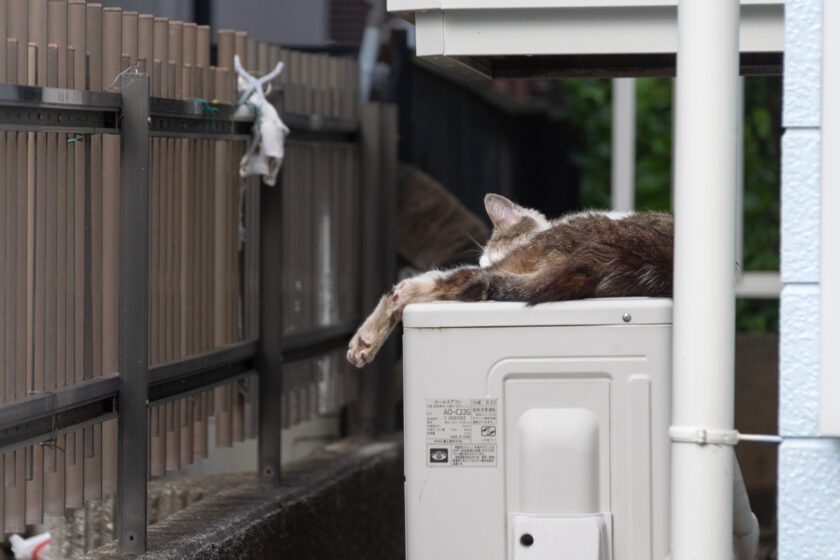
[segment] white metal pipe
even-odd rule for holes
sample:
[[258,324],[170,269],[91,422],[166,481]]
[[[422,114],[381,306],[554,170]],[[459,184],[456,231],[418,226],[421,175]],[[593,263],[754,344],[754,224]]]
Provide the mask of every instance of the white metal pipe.
[[[723,431],[732,430],[734,401],[734,325],[736,136],[739,4],[737,0],[679,0],[678,28],[675,166],[675,224],[673,425]],[[732,551],[732,528],[733,450],[729,445],[672,442],[671,493],[671,560],[731,558]]]
[[634,204],[635,146],[636,124],[635,115],[636,97],[635,93],[636,84],[634,78],[617,78],[612,80],[611,183],[611,204],[613,210],[622,211],[634,211]]
[[736,143],[736,215],[735,247],[736,251],[735,260],[738,266],[738,271],[741,276],[744,272],[743,251],[744,197],[744,77],[738,78],[738,98],[736,108],[737,112],[736,119],[737,132]]

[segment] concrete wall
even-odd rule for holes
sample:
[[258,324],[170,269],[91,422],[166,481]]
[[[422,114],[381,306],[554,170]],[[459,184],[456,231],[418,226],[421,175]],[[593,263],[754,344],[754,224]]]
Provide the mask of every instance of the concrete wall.
[[785,284],[781,300],[780,355],[780,397],[779,420],[780,433],[786,438],[779,451],[778,543],[780,559],[834,559],[840,557],[840,440],[819,436],[818,415],[820,304],[819,268],[821,97],[821,52],[822,0],[786,0],[786,19],[783,123],[786,128],[782,144],[782,279]]
[[253,473],[196,477],[166,483],[158,491],[150,485],[150,494],[161,493],[159,506],[150,502],[150,511],[173,510],[173,501],[191,504],[148,527],[148,553],[138,555],[120,553],[114,541],[84,556],[81,560],[219,560],[223,559],[380,560],[398,560],[405,557],[402,442],[392,440],[373,442],[346,440],[328,446],[297,463],[284,467],[282,484],[276,488],[260,487]]
[[[214,43],[219,29],[231,29],[248,32],[249,38],[269,41],[286,45],[302,46],[326,44],[329,39],[329,0],[286,0],[282,1],[250,0],[211,0],[213,39]],[[181,21],[194,21],[193,2],[185,0],[99,0],[105,6],[111,6]]]
[[153,14],[157,17],[164,17],[178,21],[193,21],[193,2],[184,0],[98,0],[102,5],[108,7],[119,7],[126,11],[135,11],[145,14]]
[[212,5],[212,22],[214,33],[220,29],[234,29],[240,31],[247,31],[249,38],[269,41],[286,45],[322,45],[329,39],[328,0],[294,0],[281,2],[261,0],[213,0]]

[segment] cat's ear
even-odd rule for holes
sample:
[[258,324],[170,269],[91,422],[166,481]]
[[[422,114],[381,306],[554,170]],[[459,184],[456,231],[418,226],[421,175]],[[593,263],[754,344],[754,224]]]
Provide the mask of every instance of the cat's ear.
[[521,210],[516,204],[501,195],[490,193],[485,196],[485,208],[494,226],[500,229],[505,229],[518,223],[523,217]]

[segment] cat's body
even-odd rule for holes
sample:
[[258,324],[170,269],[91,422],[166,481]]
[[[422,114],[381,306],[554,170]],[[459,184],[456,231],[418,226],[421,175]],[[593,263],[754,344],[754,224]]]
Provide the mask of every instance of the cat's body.
[[478,301],[482,300],[523,301],[531,304],[595,297],[649,296],[670,298],[672,291],[673,250],[673,217],[668,214],[652,212],[632,214],[585,212],[550,221],[538,212],[518,206],[500,195],[488,194],[484,203],[495,228],[477,266],[466,266],[444,271],[433,270],[399,283],[381,299],[376,308],[350,341],[347,359],[359,367],[369,363],[401,318],[404,307],[410,303],[444,300]]

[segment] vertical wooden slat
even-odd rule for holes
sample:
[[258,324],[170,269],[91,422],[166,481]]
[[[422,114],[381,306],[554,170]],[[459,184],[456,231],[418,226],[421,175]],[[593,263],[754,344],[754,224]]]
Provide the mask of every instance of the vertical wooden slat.
[[156,91],[159,91],[162,96],[168,89],[168,76],[166,70],[169,58],[168,51],[169,24],[167,18],[159,17],[154,17],[154,38],[153,42],[154,48],[153,54],[155,60],[161,61],[161,69],[153,71],[158,73],[159,87]]
[[143,71],[150,75],[150,91],[154,90],[154,85],[155,77],[152,73],[153,69],[152,67],[154,58],[154,16],[150,14],[139,14],[138,19],[138,60],[143,61],[142,65],[144,66]]
[[[178,326],[178,352],[180,356],[187,356],[186,344],[188,319],[187,315],[188,265],[189,260],[188,251],[189,216],[190,162],[192,155],[192,141],[184,138],[180,145],[180,158],[178,162],[179,199],[178,203],[179,223],[178,233],[179,253],[178,271],[179,275],[178,292],[180,322]],[[195,397],[191,397],[182,404],[180,415],[180,464],[189,464],[193,463]],[[195,63],[196,35],[196,24],[184,24],[183,29],[181,59],[183,66],[183,95],[194,96],[192,69]]]
[[24,481],[25,461],[25,454],[22,448],[6,453],[6,463],[4,471],[5,479],[5,506],[4,525],[6,533],[25,531],[25,490],[26,486]]
[[[103,209],[103,161],[102,138],[99,134],[88,137],[90,143],[87,181],[89,186],[85,205],[89,209],[86,236],[86,245],[89,253],[86,257],[85,311],[90,317],[85,320],[85,336],[90,342],[85,342],[86,354],[90,352],[85,361],[85,378],[102,376],[102,369],[104,324],[103,319]],[[76,443],[81,444],[84,474],[84,486],[83,495],[85,500],[100,499],[102,494],[101,424],[83,429]],[[103,59],[102,8],[100,4],[88,3],[86,7],[87,84],[89,89],[97,91],[108,85],[103,83]]]
[[226,202],[227,186],[224,181],[227,164],[224,152],[224,142],[216,141],[214,145],[215,156],[214,161],[214,192],[215,210],[214,221],[215,225],[214,238],[214,248],[215,265],[213,273],[215,284],[213,305],[215,309],[214,340],[214,346],[222,346],[226,341],[226,304],[227,281],[229,277],[228,263],[226,261],[227,252],[225,246],[229,233],[225,218],[225,214],[228,206]]
[[[86,164],[90,143],[90,136],[85,136],[70,145],[74,170],[71,182],[75,230],[72,242],[74,289],[73,294],[74,310],[73,325],[74,341],[73,350],[74,360],[72,378],[68,373],[68,378],[78,382],[84,378],[85,350],[85,284],[87,280],[85,265],[85,230],[87,226],[85,219]],[[72,80],[68,72],[68,84],[77,89],[87,89],[87,64],[86,31],[87,25],[86,6],[83,0],[70,0],[68,6],[68,44],[73,56]],[[64,440],[65,456],[65,505],[70,508],[77,508],[83,505],[84,462],[81,453],[81,431],[67,433]]]
[[[102,292],[103,304],[103,369],[102,373],[109,374],[117,371],[118,317],[119,247],[119,197],[120,175],[120,154],[119,137],[115,135],[105,135],[102,139],[102,213],[103,217],[102,232],[103,274]],[[121,71],[122,33],[122,14],[120,8],[105,8],[102,13],[103,32],[102,57],[103,86],[110,85]]]
[[[29,204],[34,205],[35,227],[29,230],[35,233],[31,245],[35,252],[35,292],[33,296],[32,327],[34,331],[33,368],[28,387],[28,391],[42,391],[45,387],[45,378],[54,377],[55,359],[55,326],[54,305],[49,305],[55,292],[55,192],[47,174],[49,164],[47,149],[47,133],[38,133],[30,136],[29,172],[34,198]],[[47,0],[30,0],[28,4],[29,80],[30,85],[47,86]],[[43,518],[43,451],[40,446],[26,448],[26,507],[25,518],[28,523],[41,523]]]
[[[279,45],[275,45],[271,44],[273,45],[269,45],[269,68],[273,69],[276,65],[281,59],[281,49]],[[279,75],[272,80],[272,89],[277,90],[281,85],[281,79]],[[283,72],[287,71],[287,69],[284,69]]]
[[[102,371],[102,279],[102,193],[102,138],[99,134],[90,137],[90,151],[89,156],[90,176],[87,178],[90,186],[90,222],[88,226],[90,233],[90,265],[88,283],[91,300],[91,346],[92,350],[91,361],[92,367],[90,372],[86,371],[84,375],[100,376]],[[102,12],[100,4],[86,4],[87,18],[88,82],[89,89],[97,91],[103,89],[102,64]]]
[[194,420],[195,432],[194,445],[193,449],[195,457],[202,458],[207,458],[208,432],[208,412],[207,408],[208,392],[206,391],[199,394],[197,402],[196,413]]
[[180,465],[188,465],[193,463],[193,428],[194,408],[196,404],[196,397],[193,395],[181,401],[180,414],[178,428],[180,431]]
[[[28,40],[27,28],[28,14],[26,0],[8,0],[7,7],[7,14],[8,22],[6,30],[7,34],[7,40],[7,75],[10,83],[24,85],[28,85],[28,52],[27,48]],[[14,60],[14,66],[11,65]]]
[[[162,238],[164,246],[163,265],[163,277],[165,301],[164,310],[164,360],[174,359],[174,292],[173,277],[176,240],[175,231],[175,191],[174,187],[175,181],[173,151],[177,140],[168,138],[163,140],[161,152],[161,163],[162,213],[163,229]],[[165,450],[166,471],[178,470],[180,456],[179,403],[175,401],[164,404],[166,445]],[[173,56],[181,57],[181,45],[172,44],[176,34],[180,40],[180,26],[175,26],[173,22],[168,22],[168,59],[170,63],[166,66],[171,69],[168,73],[164,96],[173,98],[176,87],[174,80],[176,73],[172,62]],[[178,28],[178,33],[173,33],[174,27]]]
[[[170,164],[172,199],[172,218],[173,226],[171,232],[172,237],[170,241],[173,252],[170,289],[172,294],[172,314],[173,322],[171,332],[171,358],[182,357],[181,346],[181,336],[182,308],[181,301],[182,241],[182,198],[183,180],[181,176],[185,151],[186,139],[175,139],[172,144],[173,155]],[[169,57],[174,69],[174,84],[170,89],[175,98],[185,98],[187,85],[184,82],[184,31],[186,26],[182,22],[174,21],[169,24]],[[180,421],[179,417],[176,422]]]
[[180,469],[179,458],[180,460],[180,440],[179,442],[180,431],[178,424],[180,416],[178,409],[179,401],[167,402],[163,407],[165,411],[166,425],[165,423],[166,439],[166,471],[172,471]]
[[[206,69],[210,67],[210,27],[206,25],[199,25],[197,28],[196,42],[197,40],[196,57],[196,63],[197,67]],[[201,96],[209,99],[213,98],[211,91],[211,83],[209,72],[204,71],[199,73],[201,80]]]
[[[67,134],[56,134],[54,140],[57,145],[56,175],[58,203],[57,210],[57,243],[58,255],[56,283],[57,287],[56,323],[58,331],[55,387],[64,386],[68,379],[73,379],[73,369],[74,359],[72,330],[74,322],[73,287],[74,202],[71,172],[75,171],[68,159]],[[48,7],[48,42],[56,47],[48,52],[48,66],[51,81],[58,87],[68,87],[68,19],[66,0],[50,0]],[[51,514],[63,514],[65,506],[65,436],[61,435],[49,442],[44,448],[44,512]]]
[[[118,371],[119,281],[119,201],[120,179],[120,138],[114,135],[107,135],[102,138],[103,160],[102,180],[103,184],[103,375]],[[104,8],[102,13],[103,31],[103,81],[105,86],[112,84],[122,70],[123,39],[122,34],[123,16],[120,8]],[[116,419],[102,423],[102,491],[105,496],[115,494],[117,483],[117,462],[118,428]]]
[[[59,363],[63,364],[63,327],[63,310],[59,311],[59,271],[63,272],[63,261],[59,267],[59,241],[64,239],[62,207],[59,203],[58,178],[58,134],[46,133],[45,138],[45,153],[39,154],[44,160],[44,174],[40,179],[46,181],[46,203],[47,209],[46,240],[46,291],[45,295],[46,333],[46,350],[47,358],[45,363],[43,391],[56,389]],[[57,44],[47,44],[46,86],[54,87],[58,86],[57,61]]]
[[[183,294],[181,290],[184,255],[183,250],[183,235],[184,229],[182,208],[185,184],[182,176],[186,151],[187,139],[176,139],[171,141],[171,147],[174,157],[170,158],[169,172],[170,176],[172,226],[170,243],[172,256],[170,272],[171,278],[170,282],[172,319],[170,350],[172,359],[184,356],[181,348],[181,325],[184,320],[182,309]],[[184,98],[189,84],[184,84],[184,61],[185,49],[190,51],[191,59],[194,59],[194,36],[182,22],[170,22],[169,31],[169,54],[174,72],[174,85],[170,84],[170,93],[177,98]],[[170,462],[177,468],[192,461],[192,447],[191,426],[186,420],[189,407],[187,399],[174,403],[172,420],[173,426],[172,439],[176,448]],[[185,44],[185,36],[187,41],[193,41],[190,45]]]
[[[172,241],[171,232],[171,214],[172,204],[171,177],[169,168],[172,139],[168,138],[160,138],[160,159],[158,163],[159,174],[160,204],[160,214],[159,218],[160,230],[160,262],[159,287],[161,294],[161,302],[159,324],[161,329],[160,334],[160,349],[159,362],[165,362],[171,359],[171,337],[172,324],[171,309],[170,274]],[[162,92],[163,96],[168,97],[169,90]]]
[[[248,72],[253,74],[257,68],[258,54],[257,39],[249,39],[245,36],[245,57],[243,60],[243,66]],[[236,51],[242,56],[238,46]]]
[[[207,152],[209,140],[196,140],[195,144],[194,165],[193,198],[195,202],[192,229],[193,234],[192,245],[194,247],[192,289],[193,301],[191,314],[193,331],[192,336],[193,352],[202,351],[206,345],[206,332],[210,330],[211,324],[207,316],[212,310],[207,308],[204,296],[206,284],[211,280],[203,269],[207,254],[201,250],[209,244],[201,241],[207,239],[203,226],[205,222],[205,190],[209,189],[209,160]],[[211,80],[210,59],[210,26],[198,26],[196,30],[196,54],[197,82],[196,86],[200,85],[200,96],[210,99],[216,98],[213,89],[216,85]],[[207,429],[205,414],[204,430]]]
[[283,62],[284,64],[283,70],[277,78],[279,87],[283,88],[284,92],[283,106],[279,108],[285,111],[289,111],[288,98],[288,91],[291,80],[290,53],[289,49],[284,49],[280,48],[278,54],[278,60]]
[[300,94],[301,87],[302,59],[302,52],[294,50],[288,50],[288,55],[289,59],[287,64],[289,81],[288,86],[288,92],[286,96],[286,111],[297,113],[302,113],[304,110],[302,106],[302,97]]
[[[72,248],[69,241],[73,233],[71,209],[72,205],[68,177],[68,162],[67,135],[57,135],[57,190],[59,198],[58,219],[58,271],[57,282],[58,288],[57,323],[59,331],[57,361],[57,386],[65,385],[72,361],[72,345],[71,324],[67,319],[72,316],[72,291],[68,287],[72,286],[72,270],[70,257]],[[54,62],[47,62],[51,67],[55,65],[55,70],[50,69],[50,73],[54,75],[57,87],[68,87],[68,37],[67,0],[50,0],[48,8],[49,31],[48,36],[49,43],[56,46]]]
[[300,111],[305,114],[309,114],[313,113],[313,55],[310,53],[302,52],[299,59],[300,67]]
[[270,70],[269,65],[269,45],[267,41],[259,41],[257,44],[257,63],[256,67],[260,75],[264,75]]
[[[0,24],[0,82],[5,83],[10,83],[7,73],[7,51],[6,49],[8,36],[5,24]],[[0,16],[4,22],[8,22],[7,0],[0,0]],[[2,527],[2,523],[0,523],[0,527]]]
[[183,30],[184,24],[180,21],[169,21],[169,34],[168,61],[175,63],[175,80],[171,90],[174,97],[179,99],[184,97],[183,88],[183,75],[182,71],[183,59]]
[[[54,311],[50,314],[54,321],[54,359],[45,377],[45,390],[51,390],[64,385],[65,351],[65,326],[66,242],[67,235],[66,192],[66,162],[66,144],[63,134],[47,134],[48,180],[51,198],[48,213],[54,229],[50,236],[54,247],[48,250],[48,257],[52,262],[52,266],[48,261],[48,270],[51,274],[48,280],[48,310],[51,305]],[[58,479],[59,463],[63,466],[63,455],[59,461],[56,439],[44,443],[41,448],[43,455],[43,507],[46,512],[63,511],[63,477]],[[59,87],[58,43],[49,42],[47,57],[47,86]],[[48,39],[54,38],[54,28],[63,25],[66,30],[66,16],[62,22],[61,14],[56,13],[56,8],[67,8],[63,2],[51,1],[48,6],[49,30]],[[66,63],[62,65],[66,73]]]
[[86,501],[95,500],[100,500],[102,497],[102,465],[101,456],[102,434],[102,427],[100,423],[83,430],[82,445],[83,443],[84,469],[84,497]]
[[[64,242],[66,271],[65,276],[65,359],[63,375],[59,377],[59,385],[69,385],[75,383],[76,351],[76,338],[75,334],[76,316],[76,227],[75,146],[67,143],[69,138],[67,134],[59,136],[59,155],[63,154],[64,162],[58,165],[65,173],[59,175],[59,192],[64,191],[66,222],[66,230]],[[67,484],[73,477],[67,470],[68,458],[68,440],[73,434],[64,434],[57,437],[54,443],[55,449],[55,471],[46,476],[45,485],[46,499],[45,510],[47,514],[62,515],[67,504]],[[64,35],[65,53],[58,64],[64,66],[62,87],[75,88],[75,50],[71,45],[70,35],[71,31],[70,9],[66,2],[59,1],[50,3],[50,26],[58,28],[50,31],[52,37],[58,37],[60,51],[62,31]],[[59,23],[62,18],[65,24]]]
[[218,31],[217,64],[217,68],[224,68],[233,69],[233,56],[236,51],[235,42],[235,31],[228,29],[222,29]]
[[193,73],[192,69],[196,67],[196,37],[197,27],[195,23],[188,22],[183,24],[182,39],[182,63],[184,67],[183,78],[184,97],[196,97],[193,84]]
[[192,285],[190,281],[193,276],[192,272],[195,253],[191,250],[192,230],[192,225],[194,218],[193,208],[191,204],[192,198],[194,178],[193,172],[195,153],[195,140],[189,139],[183,143],[184,151],[180,162],[181,168],[181,233],[180,237],[182,258],[180,279],[181,307],[180,352],[181,356],[188,356],[191,352],[190,338],[192,333],[192,309],[190,304],[192,300]]
[[[150,356],[150,363],[158,363],[162,361],[164,344],[162,319],[163,311],[162,277],[164,245],[163,230],[162,193],[164,172],[161,153],[165,150],[160,138],[152,138],[150,179],[151,185],[151,202],[150,209],[152,237],[150,259],[150,286],[153,305],[150,315],[151,341],[154,340],[154,351]],[[151,435],[151,476],[160,476],[165,473],[166,463],[166,411],[165,406],[155,406],[152,410]],[[159,78],[157,85],[158,94],[162,93],[162,82]],[[155,60],[155,71],[159,72],[159,61]]]
[[235,442],[240,442],[244,440],[245,436],[245,431],[244,402],[245,392],[244,379],[230,383],[232,414],[231,425],[232,439]]
[[[229,239],[234,233],[231,229],[229,217],[230,208],[229,159],[227,152],[227,144],[223,141],[215,141],[213,147],[215,164],[213,182],[212,213],[208,215],[209,221],[214,224],[214,243],[212,276],[214,283],[213,297],[214,321],[213,346],[221,346],[229,340],[230,310],[228,304],[230,294],[231,264]],[[233,441],[231,395],[230,383],[215,388],[214,393],[216,424],[216,445],[220,447],[230,447]],[[231,31],[219,31],[219,66],[216,70],[216,97],[226,101],[230,101],[230,92],[228,83],[233,65],[233,58],[235,46],[235,34]]]
[[49,0],[48,11],[48,42],[56,45],[57,49],[57,61],[59,61],[57,69],[57,79],[59,87],[67,87],[67,53],[68,11],[67,0]]
[[138,12],[132,11],[122,11],[122,27],[121,54],[128,57],[129,64],[136,64],[138,59],[138,30],[139,23]]
[[150,462],[150,476],[162,476],[165,472],[165,427],[163,424],[165,421],[165,415],[162,410],[162,406],[158,405],[151,408],[151,412],[150,433],[151,437]]
[[28,42],[34,44],[37,48],[36,54],[37,58],[35,70],[36,74],[34,84],[40,86],[46,86],[47,50],[47,35],[48,31],[47,20],[47,0],[28,0]]
[[[26,394],[27,376],[30,367],[29,352],[31,341],[29,326],[31,271],[29,239],[30,225],[32,218],[29,212],[28,158],[29,146],[29,134],[25,132],[17,132],[16,177],[15,182],[18,186],[17,207],[16,211],[18,216],[16,270],[25,271],[16,275],[16,299],[17,303],[16,324],[17,338],[15,347],[16,353],[16,365],[14,379],[6,379],[11,388],[9,398],[20,399]],[[25,509],[25,485],[23,481],[24,455],[22,450],[7,454],[5,519],[6,531],[21,531],[24,523]],[[26,40],[26,5],[20,0],[11,0],[8,7],[10,25],[7,31],[11,35],[14,29],[22,41],[13,40],[7,43],[7,70],[10,76],[17,74],[16,84],[26,84],[28,79],[28,52]]]
[[216,257],[213,246],[210,242],[213,236],[213,228],[215,211],[213,195],[214,191],[213,168],[214,141],[205,140],[203,144],[203,175],[201,201],[202,210],[201,225],[201,233],[198,241],[202,260],[201,283],[201,290],[202,298],[199,307],[201,314],[200,321],[203,335],[201,343],[201,351],[208,351],[214,347],[213,318],[214,309],[213,302],[214,287],[216,280],[214,276],[214,261]]

